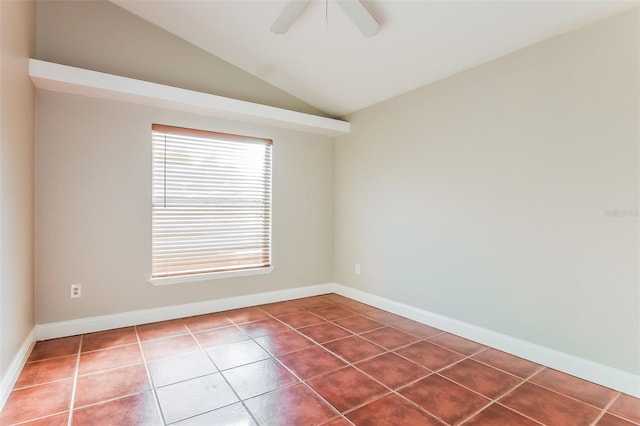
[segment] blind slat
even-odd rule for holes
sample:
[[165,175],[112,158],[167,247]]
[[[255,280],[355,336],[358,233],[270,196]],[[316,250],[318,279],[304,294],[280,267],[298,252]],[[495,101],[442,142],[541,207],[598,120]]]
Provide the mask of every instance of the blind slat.
[[187,129],[153,124],[152,129],[153,156],[152,191],[152,277],[156,278],[212,272],[261,268],[271,266],[271,158],[272,140]]

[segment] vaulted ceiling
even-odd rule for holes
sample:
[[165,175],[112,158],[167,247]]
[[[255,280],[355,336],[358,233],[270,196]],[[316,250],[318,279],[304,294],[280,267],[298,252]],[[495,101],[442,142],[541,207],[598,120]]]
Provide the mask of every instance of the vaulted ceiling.
[[364,5],[381,25],[381,31],[373,37],[364,37],[334,0],[312,0],[286,34],[276,35],[269,30],[288,1],[188,0],[145,1],[133,0],[111,0],[117,5],[299,98],[330,115],[342,116],[562,33],[637,5],[636,1],[504,0],[496,1],[363,0]]

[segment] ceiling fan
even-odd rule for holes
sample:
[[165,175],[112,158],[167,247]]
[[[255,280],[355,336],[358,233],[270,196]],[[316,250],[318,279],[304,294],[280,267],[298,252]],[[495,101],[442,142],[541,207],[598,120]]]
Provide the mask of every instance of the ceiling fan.
[[[361,0],[336,0],[337,3],[365,37],[369,37],[375,35],[380,31],[381,27],[365,7]],[[276,34],[283,34],[287,32],[295,20],[300,16],[311,0],[289,0],[279,16],[271,27],[271,31]]]

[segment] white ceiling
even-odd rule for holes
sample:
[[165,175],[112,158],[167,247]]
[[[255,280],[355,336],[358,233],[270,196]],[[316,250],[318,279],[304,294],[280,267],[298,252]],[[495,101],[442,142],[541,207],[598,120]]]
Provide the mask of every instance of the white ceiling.
[[203,0],[165,0],[161,1],[111,0],[121,7],[305,101],[318,109],[334,116],[341,116],[366,107],[543,40],[637,5],[638,1],[554,1],[542,0],[526,1],[512,0],[494,1],[364,0],[366,7],[382,26],[382,30],[374,37],[364,38],[334,0],[313,0],[285,35],[272,34],[269,29],[287,1]]

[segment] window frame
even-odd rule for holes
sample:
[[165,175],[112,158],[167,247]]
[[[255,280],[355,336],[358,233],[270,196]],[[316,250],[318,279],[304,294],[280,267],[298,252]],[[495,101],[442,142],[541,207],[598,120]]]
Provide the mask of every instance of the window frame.
[[[154,285],[166,285],[220,279],[243,276],[258,275],[271,273],[274,269],[273,262],[273,158],[272,149],[273,143],[272,139],[217,132],[159,124],[153,123],[151,137],[152,147],[152,169],[155,167],[154,158],[155,151],[154,132],[161,132],[169,134],[176,134],[187,137],[208,138],[226,142],[241,142],[258,143],[264,145],[269,145],[269,172],[268,177],[269,199],[268,203],[269,211],[268,228],[269,232],[268,241],[268,264],[264,266],[239,268],[235,269],[181,274],[175,273],[164,276],[154,276],[154,214],[155,204],[152,194],[151,213],[152,228],[151,233],[151,272],[148,282]],[[156,178],[152,170],[151,180],[153,194],[153,189],[156,184]],[[166,181],[161,185],[167,185]]]

